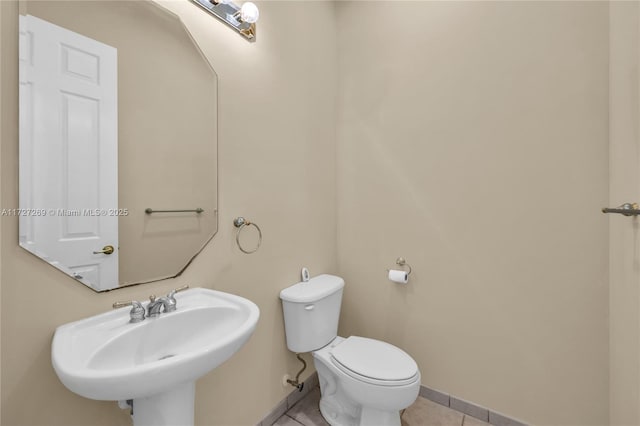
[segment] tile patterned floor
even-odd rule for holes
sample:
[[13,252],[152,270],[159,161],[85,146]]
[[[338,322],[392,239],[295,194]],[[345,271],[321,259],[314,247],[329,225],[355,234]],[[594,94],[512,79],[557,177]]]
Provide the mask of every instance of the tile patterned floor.
[[[418,397],[415,403],[406,409],[402,416],[402,426],[490,426],[489,424],[421,397]],[[273,426],[329,426],[322,416],[318,408],[318,404],[320,397],[320,388],[316,388],[297,403],[275,422]]]

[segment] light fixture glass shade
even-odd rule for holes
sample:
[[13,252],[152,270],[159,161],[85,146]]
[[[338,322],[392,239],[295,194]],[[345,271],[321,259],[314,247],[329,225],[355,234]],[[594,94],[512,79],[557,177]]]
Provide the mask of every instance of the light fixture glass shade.
[[249,23],[256,23],[259,17],[259,12],[258,8],[254,3],[250,2],[245,2],[242,6],[240,12],[241,21]]

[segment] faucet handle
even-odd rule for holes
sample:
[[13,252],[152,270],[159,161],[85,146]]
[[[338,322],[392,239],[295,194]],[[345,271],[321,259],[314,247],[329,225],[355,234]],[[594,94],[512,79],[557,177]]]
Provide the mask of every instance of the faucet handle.
[[119,301],[112,304],[113,308],[116,309],[127,306],[132,306],[132,309],[130,311],[130,323],[136,323],[145,320],[145,309],[140,302],[133,300],[131,301]]
[[112,307],[115,309],[116,309],[128,306],[132,306],[139,305],[141,306],[140,302],[133,300],[131,301],[118,301],[113,303]]
[[152,295],[149,296],[150,303],[151,303],[155,302],[156,298],[156,296],[152,294]]
[[164,312],[171,312],[176,310],[177,306],[177,302],[174,296],[178,292],[183,291],[189,288],[188,284],[183,286],[175,289],[170,292],[167,296],[167,303],[165,306]]
[[184,285],[184,286],[177,288],[171,291],[167,296],[169,299],[173,299],[175,294],[182,291],[187,290],[189,287],[189,285]]

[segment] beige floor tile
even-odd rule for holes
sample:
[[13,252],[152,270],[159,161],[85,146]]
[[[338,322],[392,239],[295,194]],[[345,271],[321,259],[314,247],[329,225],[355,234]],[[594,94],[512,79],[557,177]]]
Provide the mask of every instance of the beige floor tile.
[[318,387],[311,391],[300,401],[293,406],[286,414],[306,426],[329,426],[322,416],[319,409],[320,392],[320,388]]
[[466,415],[465,414],[463,422],[463,426],[490,426],[490,424],[470,416]]
[[440,405],[419,396],[415,403],[408,407],[402,415],[402,426],[462,426],[464,415],[447,407]]

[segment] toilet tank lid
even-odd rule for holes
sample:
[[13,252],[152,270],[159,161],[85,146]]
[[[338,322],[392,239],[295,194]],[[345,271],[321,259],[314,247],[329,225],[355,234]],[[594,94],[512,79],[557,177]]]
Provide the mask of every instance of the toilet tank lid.
[[284,301],[298,303],[306,303],[318,301],[340,290],[344,287],[344,280],[340,277],[327,274],[322,274],[312,278],[306,282],[300,282],[284,289],[280,293],[280,298]]

